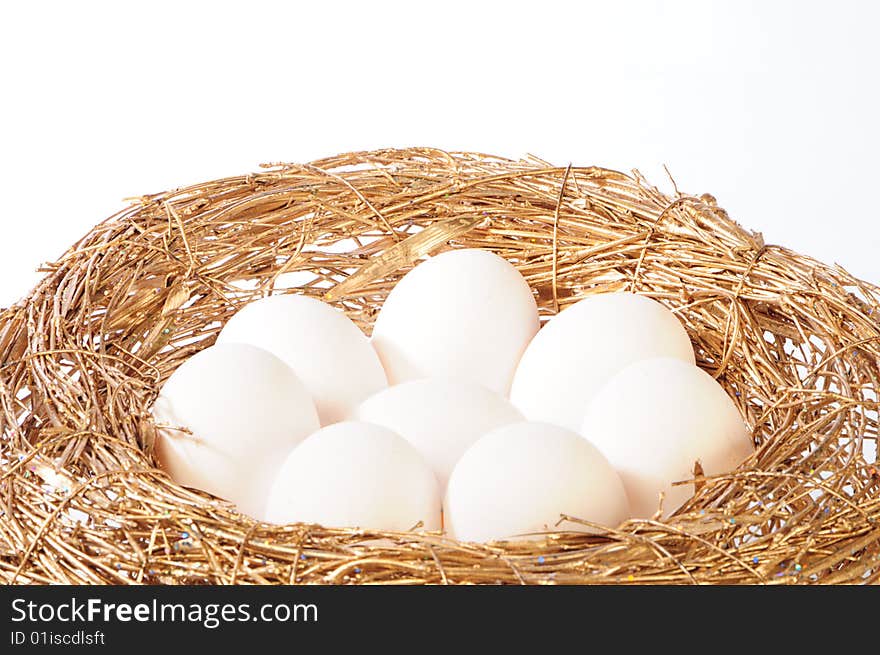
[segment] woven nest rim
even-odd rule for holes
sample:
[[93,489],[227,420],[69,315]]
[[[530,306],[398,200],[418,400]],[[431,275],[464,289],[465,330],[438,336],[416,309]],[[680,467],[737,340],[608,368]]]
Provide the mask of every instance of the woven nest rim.
[[[860,583],[880,580],[880,478],[876,466],[880,345],[880,289],[843,271],[763,240],[735,223],[711,196],[666,195],[640,177],[596,167],[558,167],[537,159],[512,160],[481,154],[415,148],[344,154],[306,164],[275,164],[261,171],[146,196],[97,226],[46,270],[47,276],[22,301],[0,313],[0,579],[5,583],[724,583]],[[435,534],[393,533],[299,525],[276,527],[253,522],[216,498],[177,486],[156,465],[149,407],[163,381],[186,357],[210,344],[225,321],[246,302],[273,293],[303,293],[332,302],[368,332],[385,294],[406,271],[427,255],[459,247],[488,248],[514,263],[535,290],[544,319],[587,294],[625,290],[653,297],[675,311],[693,339],[699,365],[716,377],[734,399],[754,434],[757,452],[732,474],[694,479],[695,498],[669,519],[633,520],[595,535],[552,533],[543,540],[466,545]]]

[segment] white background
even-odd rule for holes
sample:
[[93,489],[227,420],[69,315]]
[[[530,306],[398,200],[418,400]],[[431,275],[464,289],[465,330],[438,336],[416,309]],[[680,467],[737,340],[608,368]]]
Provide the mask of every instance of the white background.
[[121,207],[123,198],[251,170],[263,161],[305,161],[342,151],[391,146],[426,145],[518,156],[531,152],[553,162],[639,169],[656,183],[666,184],[661,164],[667,164],[683,191],[713,193],[739,222],[780,243],[843,266],[859,276],[880,283],[880,213],[876,189],[880,132],[878,5],[872,2],[550,2],[335,3],[177,2],[163,3],[4,2],[0,19],[0,307],[12,303],[36,282],[35,267],[56,256],[97,222]]

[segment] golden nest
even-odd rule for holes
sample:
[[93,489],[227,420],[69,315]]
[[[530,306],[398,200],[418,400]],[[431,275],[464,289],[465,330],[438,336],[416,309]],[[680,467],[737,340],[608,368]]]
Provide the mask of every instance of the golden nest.
[[[417,148],[346,154],[306,164],[275,164],[256,174],[217,180],[142,198],[96,227],[46,270],[46,277],[25,299],[0,313],[0,581],[7,583],[376,583],[380,584],[535,583],[872,583],[880,580],[880,474],[877,456],[880,367],[880,289],[742,229],[709,196],[665,195],[640,177],[595,167],[557,167],[535,158],[516,161],[486,155]],[[223,323],[247,302],[274,293],[304,293],[334,303],[367,332],[388,291],[421,257],[460,247],[489,249],[513,263],[536,291],[543,319],[590,293],[629,290],[657,299],[676,313],[690,333],[700,366],[717,378],[737,404],[753,433],[757,451],[733,473],[709,478],[695,466],[692,499],[669,519],[633,520],[596,534],[553,533],[540,540],[468,545],[434,533],[392,533],[306,525],[270,526],[238,514],[224,501],[176,485],[156,465],[149,408],[164,380],[189,356],[212,343]]]

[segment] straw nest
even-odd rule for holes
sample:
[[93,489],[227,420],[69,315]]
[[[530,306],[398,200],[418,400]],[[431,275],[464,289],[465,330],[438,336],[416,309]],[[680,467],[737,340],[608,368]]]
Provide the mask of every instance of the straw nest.
[[[594,167],[556,167],[536,159],[517,161],[477,154],[411,149],[346,154],[305,165],[275,164],[256,174],[217,180],[143,198],[99,225],[46,270],[47,276],[25,299],[0,314],[0,580],[9,583],[852,583],[880,580],[880,477],[876,462],[880,376],[880,289],[744,231],[708,196],[664,195],[640,177]],[[695,469],[693,500],[671,519],[633,520],[597,535],[551,534],[543,540],[480,545],[453,542],[438,534],[388,533],[305,525],[278,527],[255,523],[216,498],[180,487],[156,468],[149,408],[164,380],[186,357],[211,344],[224,322],[249,300],[275,293],[301,293],[332,301],[367,331],[391,286],[422,257],[448,248],[487,248],[513,262],[535,289],[544,319],[587,294],[629,289],[661,301],[679,316],[693,340],[699,364],[722,383],[753,430],[757,452],[734,473],[708,479]]]

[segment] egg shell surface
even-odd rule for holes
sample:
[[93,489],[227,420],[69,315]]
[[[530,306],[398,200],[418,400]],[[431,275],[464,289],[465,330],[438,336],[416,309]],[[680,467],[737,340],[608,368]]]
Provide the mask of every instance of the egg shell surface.
[[533,293],[522,275],[507,261],[491,252],[477,249],[461,249],[441,253],[418,265],[401,279],[390,292],[376,319],[371,340],[384,366],[390,385],[425,377],[446,377],[474,382],[503,395],[508,393],[513,373],[522,354],[539,327],[538,311]]
[[519,422],[496,429],[482,437],[460,459],[449,480],[444,505],[445,528],[450,536],[465,541],[483,542],[516,538],[547,531],[592,531],[589,527],[577,522],[559,520],[563,514],[613,528],[629,516],[629,504],[620,477],[597,449],[575,432],[550,424],[535,422]]
[[658,510],[661,491],[666,495],[662,506],[667,517],[693,495],[694,484],[672,486],[673,482],[693,479],[696,461],[701,465],[704,475],[717,475],[733,471],[753,450],[753,444],[748,430],[739,411],[722,387],[708,374],[699,368],[675,358],[654,358],[636,362],[619,372],[596,394],[585,416],[581,432],[603,453],[620,474],[631,502],[634,516],[638,518],[649,518]]
[[456,462],[473,443],[484,434],[498,427],[523,420],[522,415],[503,397],[476,383],[446,378],[426,378],[406,382],[386,389],[366,400],[355,410],[354,418],[388,427],[409,441],[431,466],[435,473],[442,492]]
[[358,421],[344,421],[323,428],[306,439],[284,460],[269,495],[266,513],[268,522],[280,524],[299,522],[338,527],[357,527],[365,529],[396,531],[410,530],[420,523],[425,530],[438,530],[441,523],[441,499],[436,479],[428,464],[406,440],[385,427]]
[[511,402],[530,420],[551,422],[578,432],[587,407],[593,396],[616,372],[637,360],[664,356],[675,357],[693,365],[695,359],[693,348],[685,329],[675,315],[658,302],[644,296],[628,293],[607,293],[586,297],[551,318],[532,340],[521,359],[514,376],[510,396]]
[[246,344],[217,344],[197,353],[181,364],[164,384],[151,411],[157,426],[156,454],[160,464],[177,483],[208,492],[232,502],[244,512],[256,518],[261,515],[268,490],[280,462],[295,445],[319,427],[317,413],[310,396],[300,380],[286,364],[267,351]]
[[357,404],[387,385],[386,376],[378,357],[366,336],[343,312],[314,298],[297,294],[288,294],[267,297],[250,303],[236,313],[225,325],[218,337],[218,343],[245,343],[268,350],[288,364],[302,381],[314,400],[322,426],[344,420]]

